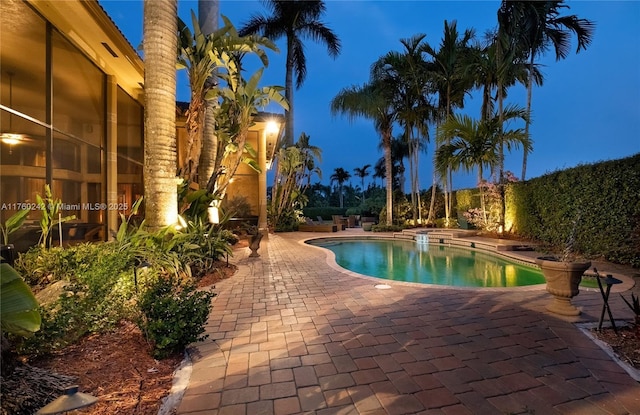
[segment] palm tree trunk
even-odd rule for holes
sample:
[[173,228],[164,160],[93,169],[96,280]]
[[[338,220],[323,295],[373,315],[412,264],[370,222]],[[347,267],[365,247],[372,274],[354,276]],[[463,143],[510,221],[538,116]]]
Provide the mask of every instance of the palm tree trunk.
[[[444,181],[446,190],[445,195],[445,214],[447,227],[451,226],[451,221],[453,193],[452,170],[449,166],[445,174],[446,176]],[[445,119],[448,120],[451,114],[451,83],[447,82],[447,87],[446,116]],[[447,144],[450,144],[451,138],[447,136]]]
[[287,147],[292,146],[294,142],[294,124],[293,119],[294,115],[293,92],[293,74],[294,70],[293,65],[293,47],[291,39],[287,39],[287,49],[285,83],[285,97],[288,103],[288,109],[285,110],[285,119],[286,123],[285,128],[284,146]]
[[[529,135],[529,131],[531,116],[532,89],[532,83],[533,77],[532,75],[534,67],[534,54],[531,50],[531,56],[530,60],[527,87],[527,107],[526,111],[527,115],[527,119],[525,123],[525,133],[528,138]],[[524,181],[526,177],[527,161],[528,157],[528,153],[525,148],[523,155],[523,160],[522,167],[521,180]]]
[[217,179],[215,188],[213,192],[216,198],[221,200],[225,197],[227,189],[241,162],[243,157],[243,153],[246,143],[249,127],[249,123],[245,121],[244,125],[238,133],[236,140],[237,149],[235,153],[227,155],[225,162],[226,166],[224,166],[224,173],[219,175]]
[[486,207],[483,186],[483,182],[482,184],[483,179],[483,175],[482,164],[478,164],[478,180],[480,195],[481,209],[483,217],[483,221],[486,227],[487,222]]
[[415,179],[414,184],[415,182],[416,201],[417,205],[417,218],[420,225],[422,222],[421,196],[420,194],[419,171],[419,155],[417,147],[415,150],[415,159],[414,164],[415,172],[414,170]]
[[153,230],[177,222],[176,150],[175,107],[176,85],[177,15],[177,0],[144,0],[144,36],[143,45],[145,57],[145,85],[144,156],[145,218],[148,227]]
[[202,127],[204,120],[204,103],[200,95],[200,91],[192,91],[188,114],[185,124],[188,135],[188,139],[186,153],[181,170],[179,174],[188,182],[193,182],[196,177],[200,158],[202,150]]
[[432,177],[432,188],[430,206],[427,219],[427,222],[430,223],[433,221],[435,224],[434,214],[435,216],[434,208],[435,210],[436,187],[437,189],[437,175],[435,169],[434,170]]
[[[433,222],[435,225],[435,201],[437,193],[436,191],[437,187],[438,179],[437,171],[435,161],[435,156],[434,158],[433,165],[432,182],[432,186],[430,206],[428,214],[427,221],[429,223]],[[434,153],[437,153],[439,146],[436,139],[436,147]],[[437,121],[436,130],[440,125],[440,121]]]
[[497,184],[500,197],[500,209],[499,224],[502,230],[504,228],[505,202],[505,186],[503,181],[504,175],[504,128],[503,124],[504,120],[504,114],[503,101],[504,99],[502,91],[502,82],[498,81],[498,92],[499,116],[499,171],[497,180]]
[[215,161],[217,157],[218,142],[215,130],[215,107],[216,105],[214,101],[206,100],[204,107],[204,122],[202,134],[202,152],[200,157],[200,161],[198,169],[198,175],[200,188],[206,188],[209,180],[215,171]]
[[392,165],[391,142],[391,134],[388,130],[383,133],[384,150],[386,177],[385,176],[386,182],[386,217],[387,225],[392,225],[393,221],[393,170]]
[[[214,112],[216,104],[215,101],[206,100],[204,104],[204,123],[202,137],[202,152],[199,166],[198,175],[201,188],[206,188],[210,178],[214,174],[215,168],[215,161],[217,157],[217,149],[218,145],[215,130],[215,117]],[[198,10],[199,24],[204,35],[209,35],[218,29],[219,4],[219,0],[198,0]],[[207,81],[207,86],[210,87],[217,81],[214,73]]]

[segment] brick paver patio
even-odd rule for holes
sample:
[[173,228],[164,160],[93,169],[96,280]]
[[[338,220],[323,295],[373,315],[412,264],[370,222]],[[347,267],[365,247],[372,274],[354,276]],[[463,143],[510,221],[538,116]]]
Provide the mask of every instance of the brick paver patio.
[[[356,277],[327,265],[327,255],[319,249],[304,246],[301,242],[311,234],[283,233],[263,239],[259,258],[247,258],[248,250],[237,253],[233,260],[240,268],[234,277],[217,284],[207,331],[210,337],[192,348],[192,375],[176,413],[198,415],[323,414],[640,414],[640,385],[571,321],[550,314],[543,309],[551,297],[543,290],[477,290],[438,288],[389,282],[391,289],[376,289],[375,284],[386,281]],[[582,321],[597,321],[602,303],[599,292],[582,292],[572,301],[583,308]],[[615,318],[630,319],[632,315],[617,295],[612,295],[612,308]]]

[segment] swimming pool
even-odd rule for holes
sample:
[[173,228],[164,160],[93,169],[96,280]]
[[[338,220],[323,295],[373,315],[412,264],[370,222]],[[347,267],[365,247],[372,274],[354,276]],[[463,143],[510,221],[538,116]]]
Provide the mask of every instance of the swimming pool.
[[520,264],[498,256],[476,250],[438,245],[417,244],[413,241],[385,239],[322,238],[306,241],[306,243],[330,250],[335,256],[336,263],[345,269],[361,274],[388,280],[462,287],[515,287],[542,284],[546,281],[538,267]]

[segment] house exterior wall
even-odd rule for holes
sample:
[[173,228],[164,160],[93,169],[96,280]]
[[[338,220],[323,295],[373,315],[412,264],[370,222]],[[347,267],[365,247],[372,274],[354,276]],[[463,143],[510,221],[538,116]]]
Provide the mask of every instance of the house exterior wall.
[[[0,6],[0,171],[0,221],[4,221],[18,210],[27,207],[33,210],[21,232],[13,235],[11,241],[19,249],[25,249],[37,242],[40,214],[35,206],[37,194],[43,195],[45,183],[51,184],[53,195],[61,201],[63,215],[75,215],[74,225],[65,224],[65,239],[81,240],[85,230],[91,230],[91,240],[106,240],[117,231],[121,214],[129,215],[134,202],[144,194],[143,183],[144,143],[143,132],[143,91],[144,73],[143,62],[96,0],[25,0],[1,0]],[[253,214],[259,215],[266,229],[266,151],[273,153],[273,138],[270,147],[265,146],[265,122],[258,120],[250,135],[250,144],[260,152],[258,158],[265,167],[260,174],[242,165],[229,190],[231,195],[243,195],[249,199]],[[186,138],[183,119],[177,119],[178,158],[183,157]],[[12,134],[19,134],[19,139],[11,141]]]
[[33,211],[23,229],[11,238],[19,250],[27,248],[38,240],[40,214],[36,205],[36,195],[44,195],[44,184],[50,184],[53,196],[59,200],[62,216],[75,216],[74,220],[64,225],[63,236],[65,241],[84,240],[85,235],[92,240],[104,239],[118,228],[119,213],[128,214],[135,197],[142,194],[142,90],[143,74],[142,61],[96,2],[1,0],[0,5],[0,178],[0,220],[4,221],[19,209],[28,208]]

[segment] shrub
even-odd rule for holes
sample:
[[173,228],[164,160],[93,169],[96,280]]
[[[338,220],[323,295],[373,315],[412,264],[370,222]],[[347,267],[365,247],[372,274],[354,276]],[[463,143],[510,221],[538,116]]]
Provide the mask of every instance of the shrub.
[[183,264],[190,274],[195,278],[202,277],[213,270],[215,261],[223,257],[232,253],[230,245],[231,240],[237,241],[237,237],[227,230],[221,229],[219,226],[198,219],[188,222],[187,232],[174,234],[171,237],[180,243],[172,244],[170,250],[176,253],[178,258],[179,263]]
[[572,228],[572,220],[579,216],[576,240],[576,251],[588,257],[596,257],[601,256],[610,261],[640,267],[640,170],[638,166],[640,162],[640,153],[627,158],[591,164],[555,172],[521,183],[513,184],[507,187],[507,229],[520,236],[557,247],[562,247]]
[[[302,212],[298,210],[287,210],[281,212],[276,223],[274,230],[276,232],[284,232],[295,231],[297,230],[302,217]],[[269,220],[270,225],[274,223],[272,215]]]
[[372,227],[372,231],[375,232],[398,232],[403,231],[401,230],[406,228],[404,226],[396,225],[390,225],[380,224],[378,225],[373,225]]
[[139,325],[142,331],[153,346],[152,355],[157,358],[163,358],[175,353],[180,353],[189,343],[203,340],[208,336],[201,336],[211,308],[211,299],[216,295],[212,292],[206,291],[197,291],[195,285],[189,282],[180,284],[177,279],[165,276],[159,278],[148,286],[141,297],[139,305],[142,315]]
[[46,249],[39,247],[31,250],[18,261],[25,276],[36,275],[29,282],[45,283],[62,280],[66,282],[58,299],[40,307],[42,318],[41,330],[33,337],[25,341],[21,348],[23,352],[41,354],[56,350],[74,342],[87,333],[103,332],[112,328],[120,319],[131,318],[136,314],[133,299],[135,292],[133,277],[133,257],[127,252],[120,251],[115,243],[101,243],[97,244],[83,244],[63,249],[58,248]]

